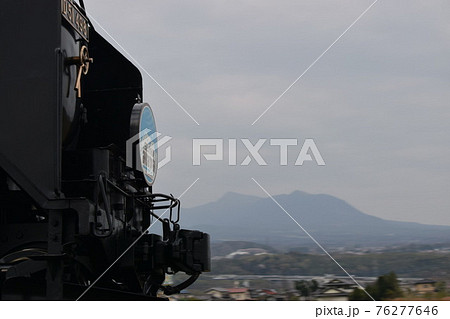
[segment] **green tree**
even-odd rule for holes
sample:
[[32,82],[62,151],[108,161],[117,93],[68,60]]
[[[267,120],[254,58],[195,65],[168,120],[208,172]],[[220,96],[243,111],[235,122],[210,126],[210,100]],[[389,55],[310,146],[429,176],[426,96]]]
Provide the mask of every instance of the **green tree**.
[[[375,283],[367,286],[366,289],[367,293],[371,295],[375,300],[387,300],[397,298],[402,296],[402,294],[396,274],[393,272],[380,276]],[[364,300],[372,300],[362,289],[357,288],[349,295],[349,300],[359,301]]]
[[403,296],[396,274],[393,272],[389,272],[391,273],[379,277],[376,283],[378,296],[379,300],[393,299],[399,297]]
[[351,294],[349,296],[349,300],[354,301],[362,301],[371,300],[369,296],[363,290],[359,288],[355,288]]
[[296,289],[300,292],[301,296],[307,297],[309,296],[318,289],[319,286],[317,281],[315,280],[308,281],[304,280],[302,280],[297,282],[296,283]]

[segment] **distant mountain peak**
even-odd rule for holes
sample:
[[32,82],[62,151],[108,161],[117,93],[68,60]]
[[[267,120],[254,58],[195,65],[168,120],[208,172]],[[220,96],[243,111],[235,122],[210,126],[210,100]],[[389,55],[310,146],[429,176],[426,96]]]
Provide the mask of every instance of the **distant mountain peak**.
[[293,191],[293,192],[288,195],[290,196],[301,196],[310,195],[312,194],[303,191],[297,190]]
[[[297,190],[289,194],[274,195],[275,200],[300,224],[322,244],[329,246],[346,247],[362,246],[372,247],[386,246],[400,244],[448,242],[450,237],[450,227],[425,225],[415,223],[392,221],[386,220],[363,213],[343,200],[327,194],[311,194]],[[183,225],[201,229],[210,233],[212,240],[250,241],[285,247],[307,245],[314,245],[313,241],[269,198],[230,192],[223,195],[219,200],[197,207],[183,210]]]

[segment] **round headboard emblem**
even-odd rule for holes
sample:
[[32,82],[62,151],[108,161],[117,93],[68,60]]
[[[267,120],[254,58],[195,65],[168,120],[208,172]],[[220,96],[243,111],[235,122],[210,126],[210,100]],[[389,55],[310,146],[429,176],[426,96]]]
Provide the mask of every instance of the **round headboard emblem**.
[[146,182],[150,187],[154,182],[156,177],[158,165],[158,140],[155,121],[153,113],[149,105],[145,103],[141,104],[136,104],[133,109],[131,119],[131,131],[132,139],[136,139],[137,144],[134,152],[136,155],[135,169],[143,173]]

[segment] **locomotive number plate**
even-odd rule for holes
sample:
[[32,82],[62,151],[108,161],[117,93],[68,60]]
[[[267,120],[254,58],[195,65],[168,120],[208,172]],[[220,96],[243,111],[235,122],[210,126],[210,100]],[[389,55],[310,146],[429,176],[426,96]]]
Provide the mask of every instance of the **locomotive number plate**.
[[86,18],[72,2],[71,0],[61,0],[61,14],[65,19],[81,36],[85,40],[89,43],[89,27],[87,18]]

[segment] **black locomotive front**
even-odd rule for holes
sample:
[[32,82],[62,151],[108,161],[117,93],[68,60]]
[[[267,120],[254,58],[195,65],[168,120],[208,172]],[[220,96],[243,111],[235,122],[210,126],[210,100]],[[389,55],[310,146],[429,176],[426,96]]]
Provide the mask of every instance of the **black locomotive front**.
[[[159,290],[170,296],[194,282],[201,272],[210,271],[209,236],[199,231],[179,229],[180,201],[172,196],[153,193],[152,187],[157,171],[157,133],[151,107],[143,101],[142,77],[138,69],[99,34],[94,30],[87,17],[82,0],[80,5],[70,0],[51,0],[27,1],[5,0],[0,11],[0,30],[4,44],[0,52],[1,133],[0,144],[0,299],[87,299],[102,300],[121,299],[127,300],[157,299]],[[191,277],[176,287],[163,286],[165,274],[169,272],[183,271]],[[150,234],[154,223],[162,225],[162,236]]]

